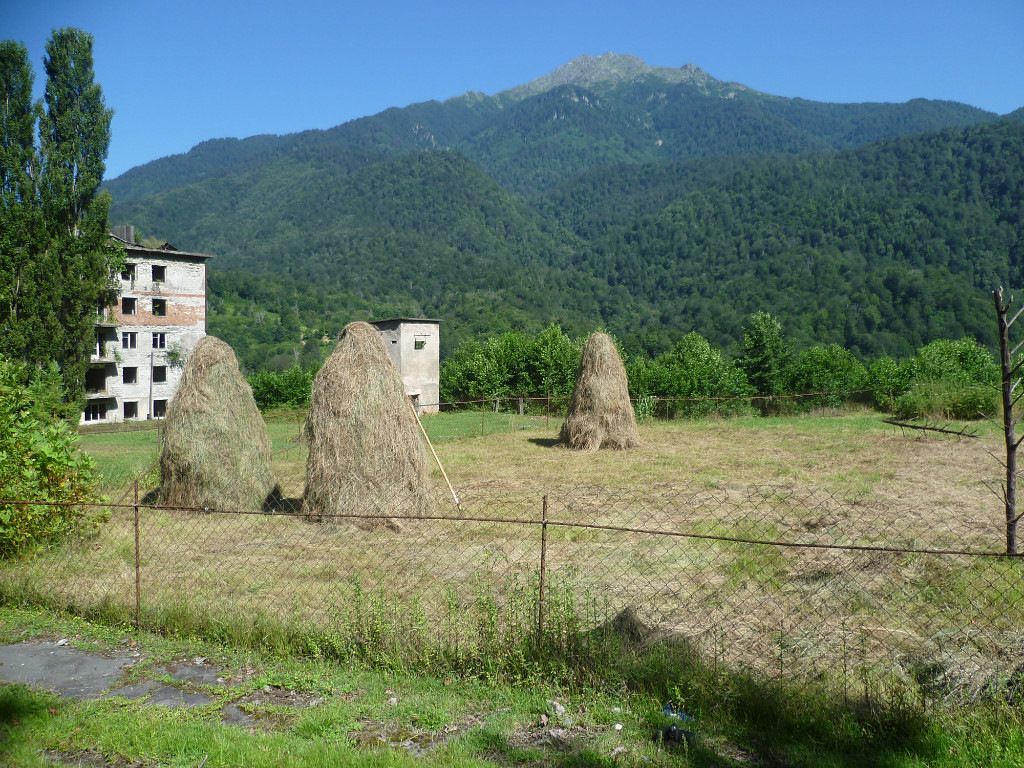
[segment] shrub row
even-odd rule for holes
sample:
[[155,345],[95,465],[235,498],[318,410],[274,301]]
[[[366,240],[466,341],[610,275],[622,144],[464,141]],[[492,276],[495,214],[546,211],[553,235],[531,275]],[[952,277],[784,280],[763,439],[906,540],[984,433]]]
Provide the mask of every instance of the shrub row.
[[[938,340],[920,348],[914,356],[901,362],[885,356],[864,364],[840,345],[819,345],[795,352],[778,322],[767,313],[757,313],[748,320],[743,339],[729,356],[696,332],[687,335],[670,351],[655,358],[623,356],[639,416],[653,415],[659,401],[658,415],[699,418],[713,413],[727,415],[758,411],[767,414],[804,411],[862,402],[905,419],[927,416],[966,420],[998,412],[999,369],[993,354],[972,339]],[[490,399],[512,403],[515,398],[548,398],[562,402],[572,395],[583,339],[572,339],[554,324],[538,334],[510,332],[482,341],[465,341],[441,367],[440,394],[442,402],[458,404]],[[263,371],[248,377],[261,411],[280,407],[307,408],[315,369],[296,366],[283,372]]]

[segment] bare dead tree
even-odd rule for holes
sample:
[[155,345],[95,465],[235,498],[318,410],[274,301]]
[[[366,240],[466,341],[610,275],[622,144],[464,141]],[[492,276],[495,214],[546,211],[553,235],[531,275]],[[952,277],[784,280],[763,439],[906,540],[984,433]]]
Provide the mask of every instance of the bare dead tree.
[[1010,349],[1009,329],[1024,311],[1024,306],[1008,321],[1007,316],[1013,300],[1012,295],[1004,302],[1003,287],[992,292],[997,313],[1000,348],[1002,402],[1004,437],[1006,451],[1005,466],[1006,473],[1001,495],[1005,505],[1006,537],[1006,554],[1017,554],[1017,525],[1023,515],[1017,513],[1016,495],[1017,475],[1016,452],[1024,438],[1016,439],[1015,429],[1020,417],[1014,418],[1014,408],[1024,394],[1021,384],[1020,372],[1023,361],[1014,365],[1013,359],[1024,342]]

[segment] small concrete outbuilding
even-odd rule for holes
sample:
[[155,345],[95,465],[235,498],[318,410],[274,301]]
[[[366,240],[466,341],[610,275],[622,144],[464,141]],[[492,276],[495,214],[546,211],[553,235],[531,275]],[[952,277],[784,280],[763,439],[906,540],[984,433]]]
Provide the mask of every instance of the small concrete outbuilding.
[[370,323],[377,329],[392,360],[400,374],[406,391],[418,413],[436,413],[439,408],[439,320],[418,318],[393,318]]

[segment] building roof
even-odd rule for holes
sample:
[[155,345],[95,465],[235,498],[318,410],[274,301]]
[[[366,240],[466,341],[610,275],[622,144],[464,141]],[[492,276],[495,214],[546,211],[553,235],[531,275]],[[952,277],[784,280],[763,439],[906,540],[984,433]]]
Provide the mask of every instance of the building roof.
[[373,325],[402,322],[411,323],[433,323],[438,324],[442,321],[440,319],[422,318],[398,317],[383,319],[368,322]]
[[109,234],[109,239],[114,242],[121,245],[128,251],[132,253],[145,254],[154,257],[186,257],[200,259],[207,259],[214,258],[214,255],[195,252],[181,251],[166,243],[158,248],[149,248],[135,243],[131,243],[113,234]]

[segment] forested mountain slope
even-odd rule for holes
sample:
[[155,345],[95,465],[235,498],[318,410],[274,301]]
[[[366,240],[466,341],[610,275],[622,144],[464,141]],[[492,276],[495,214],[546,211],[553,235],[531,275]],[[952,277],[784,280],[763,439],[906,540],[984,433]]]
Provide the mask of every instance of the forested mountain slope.
[[629,57],[600,58],[494,97],[477,94],[390,110],[325,131],[206,142],[186,154],[139,167],[106,185],[116,197],[111,218],[183,247],[212,253],[210,330],[232,343],[247,367],[276,366],[318,354],[298,339],[334,335],[346,321],[394,314],[438,316],[445,321],[445,352],[461,339],[516,328],[537,330],[554,321],[576,334],[604,325],[633,349],[658,352],[692,329],[725,346],[736,339],[745,314],[762,309],[778,315],[799,342],[839,342],[861,354],[904,353],[937,336],[986,335],[991,330],[986,294],[994,282],[1020,286],[1024,123],[953,103],[917,101],[900,104],[833,105],[775,97],[712,78],[694,67],[663,72]]
[[650,337],[645,346],[663,347],[665,329],[681,323],[726,346],[737,339],[744,315],[763,309],[784,318],[800,342],[842,343],[857,354],[908,354],[925,341],[969,335],[988,341],[993,332],[990,292],[997,285],[1024,286],[1024,124],[1010,121],[893,140],[846,152],[643,169],[619,169],[591,174],[559,189],[547,202],[547,212],[584,240],[575,266],[659,311],[646,319],[631,317],[621,331]]

